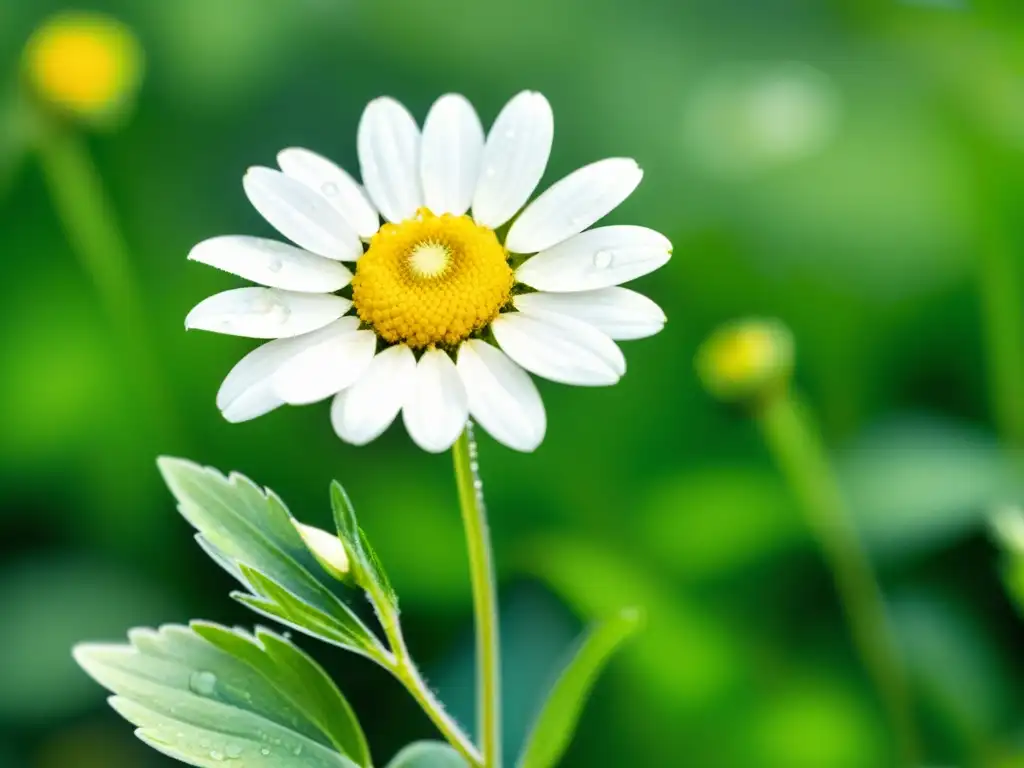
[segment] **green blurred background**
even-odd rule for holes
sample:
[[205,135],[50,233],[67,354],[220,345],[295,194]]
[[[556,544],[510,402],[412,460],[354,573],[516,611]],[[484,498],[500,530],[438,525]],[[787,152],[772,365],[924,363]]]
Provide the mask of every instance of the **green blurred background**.
[[[482,459],[502,584],[510,748],[520,739],[546,682],[584,621],[630,603],[647,607],[650,626],[612,664],[587,711],[565,765],[826,768],[887,766],[892,745],[874,694],[856,659],[828,574],[750,421],[709,401],[692,371],[695,347],[715,324],[740,314],[776,315],[792,326],[798,343],[798,382],[818,412],[848,500],[878,568],[910,667],[930,765],[1024,766],[1022,625],[1000,586],[998,553],[985,534],[984,518],[996,502],[1019,500],[1024,489],[992,412],[980,272],[997,259],[1024,253],[1024,7],[1016,0],[504,0],[159,0],[96,0],[87,6],[131,23],[145,47],[149,67],[136,112],[121,129],[88,138],[122,221],[166,398],[162,414],[64,235],[33,154],[19,154],[14,118],[0,110],[0,302],[0,765],[16,768],[146,768],[169,763],[140,745],[103,702],[103,691],[73,665],[68,648],[78,640],[120,639],[130,626],[199,618],[250,625],[254,618],[228,599],[229,579],[200,553],[157,475],[153,458],[167,452],[244,473],[279,492],[300,519],[327,527],[329,480],[343,481],[401,596],[407,633],[428,677],[463,722],[472,722],[472,631],[466,560],[448,459],[418,452],[398,427],[366,449],[344,445],[332,434],[325,405],[286,409],[241,426],[224,423],[213,404],[219,381],[253,342],[183,330],[183,316],[203,297],[243,281],[184,260],[194,242],[220,233],[271,233],[241,193],[241,173],[289,145],[309,146],[355,170],[355,127],[364,103],[383,93],[400,98],[421,120],[434,97],[449,90],[467,94],[488,125],[506,99],[524,87],[543,91],[554,105],[557,129],[547,182],[601,156],[633,155],[647,171],[643,185],[610,220],[645,224],[670,234],[676,248],[670,265],[634,285],[664,306],[670,324],[655,338],[626,344],[630,372],[616,388],[591,390],[539,383],[550,414],[547,439],[535,455],[518,455],[482,437]],[[360,713],[379,762],[432,728],[396,684],[369,664],[302,640],[336,677]],[[61,1],[1,0],[0,69],[8,105],[25,38]]]

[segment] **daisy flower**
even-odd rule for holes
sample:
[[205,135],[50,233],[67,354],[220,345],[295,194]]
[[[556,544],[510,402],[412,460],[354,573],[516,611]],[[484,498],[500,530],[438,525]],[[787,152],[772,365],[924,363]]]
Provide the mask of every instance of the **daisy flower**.
[[619,285],[665,265],[672,246],[662,234],[636,225],[589,228],[618,205],[637,187],[643,174],[633,159],[608,158],[574,171],[527,204],[545,171],[553,137],[553,113],[540,93],[522,91],[502,109],[487,136],[473,107],[462,95],[444,95],[432,105],[421,132],[410,112],[392,98],[379,98],[368,104],[359,123],[357,144],[362,184],[329,160],[306,149],[286,149],[277,156],[279,169],[252,167],[243,178],[244,191],[258,212],[292,244],[249,236],[219,236],[196,245],[189,258],[264,285],[230,290],[202,301],[187,317],[186,327],[272,340],[250,352],[229,372],[217,396],[217,405],[229,422],[250,420],[285,404],[309,404],[332,397],[331,418],[336,433],[348,443],[365,444],[379,436],[400,414],[411,437],[422,449],[439,453],[454,444],[470,416],[502,444],[530,452],[542,442],[546,427],[545,409],[530,373],[567,385],[614,385],[625,372],[625,358],[615,341],[649,336],[664,327],[665,315],[650,299]]

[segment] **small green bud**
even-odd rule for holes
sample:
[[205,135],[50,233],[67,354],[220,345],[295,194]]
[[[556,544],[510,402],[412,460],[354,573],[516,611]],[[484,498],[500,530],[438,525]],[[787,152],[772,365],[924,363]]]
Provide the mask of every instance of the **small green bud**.
[[350,562],[344,546],[338,536],[318,528],[301,523],[293,519],[292,522],[309,550],[329,574],[341,581],[350,581]]
[[114,122],[130,107],[141,83],[144,65],[142,48],[132,30],[118,20],[98,13],[64,12],[53,17],[37,28],[28,41],[23,52],[23,67],[27,83],[36,99],[54,111],[91,123],[104,124]]
[[726,324],[713,332],[699,348],[696,359],[697,372],[708,392],[718,399],[732,403],[762,400],[785,390],[788,385],[794,362],[794,345],[791,333],[780,321],[772,319],[743,319]]

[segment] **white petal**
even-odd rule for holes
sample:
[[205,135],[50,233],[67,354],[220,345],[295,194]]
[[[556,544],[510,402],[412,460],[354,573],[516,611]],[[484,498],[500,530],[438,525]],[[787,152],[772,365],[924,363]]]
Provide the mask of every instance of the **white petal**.
[[511,227],[506,238],[506,247],[512,253],[535,253],[551,247],[585,230],[616,207],[632,193],[644,174],[634,160],[625,158],[610,158],[593,163],[578,170],[554,184],[531,203]]
[[408,431],[415,443],[428,452],[438,453],[448,449],[460,435],[468,420],[468,401],[465,388],[454,364],[445,352],[435,349],[429,349],[421,357],[416,367],[403,409],[403,420]]
[[553,136],[553,114],[549,103],[541,93],[524,91],[512,98],[501,111],[488,134],[481,163],[481,172],[473,200],[473,217],[478,223],[493,229],[507,222],[525,205],[543,175],[550,153]]
[[329,258],[342,261],[355,261],[362,252],[362,246],[357,236],[338,211],[323,197],[303,183],[276,170],[255,166],[247,172],[243,180],[243,186],[250,201],[260,214],[285,237],[305,249]]
[[415,121],[406,108],[392,98],[382,97],[370,102],[364,111],[358,129],[357,146],[363,182],[372,201],[387,221],[398,222],[412,217],[422,204],[419,174],[420,133]]
[[264,382],[251,388],[230,403],[222,412],[222,416],[230,423],[239,423],[257,418],[281,406],[284,402],[274,395],[268,382]]
[[584,232],[550,249],[541,252],[524,262],[516,271],[517,281],[543,291],[558,292],[571,292],[597,289],[620,284],[644,275],[661,267],[670,259],[672,247],[670,241],[658,232],[643,227],[624,225],[598,228]]
[[227,375],[217,394],[216,402],[224,417],[233,422],[244,421],[261,415],[284,402],[271,391],[270,380],[279,367],[304,348],[310,338],[320,332],[316,332],[304,336],[272,341],[257,347],[240,360]]
[[441,97],[433,104],[424,123],[421,153],[421,178],[425,206],[437,215],[448,213],[461,216],[469,209],[477,182],[484,143],[484,131],[475,110],[466,98],[457,94],[448,94]]
[[338,393],[332,405],[331,416],[335,432],[346,442],[357,445],[364,445],[375,439],[387,429],[397,416],[406,399],[409,387],[415,374],[416,360],[411,350],[406,345],[397,345],[388,348],[376,355],[364,373],[352,386]]
[[620,287],[611,287],[596,290],[571,293],[549,293],[543,292],[524,294],[515,297],[514,303],[517,308],[526,312],[551,312],[571,317],[590,324],[613,339],[625,340],[642,338],[656,334],[663,328],[666,320],[665,314],[657,304],[642,294]]
[[512,312],[501,314],[492,324],[492,331],[501,348],[519,365],[537,375],[557,382],[585,386],[602,386],[616,383],[625,371],[625,359],[616,344],[604,334],[583,322],[551,313]]
[[189,313],[185,321],[186,329],[198,329],[239,336],[269,339],[296,336],[316,330],[339,318],[349,310],[352,304],[350,300],[335,295],[301,293],[265,288],[247,287],[219,293],[204,300]]
[[309,340],[303,349],[284,362],[273,374],[271,384],[273,392],[286,403],[298,405],[316,402],[335,394],[355,382],[364,372],[374,356],[377,338],[371,330],[357,330],[359,322],[357,317],[347,316],[320,330],[302,337]]
[[474,339],[466,342],[459,348],[457,368],[467,391],[470,414],[496,439],[513,449],[526,452],[534,451],[543,439],[546,428],[546,415],[540,395],[530,376],[504,353],[483,341]]
[[350,228],[362,238],[367,239],[373,236],[379,228],[379,216],[360,185],[343,169],[328,159],[310,150],[299,148],[288,148],[278,154],[278,164],[284,173],[317,191],[343,216]]
[[277,241],[247,236],[221,236],[206,240],[196,245],[189,254],[189,259],[220,269],[266,286],[294,291],[317,293],[332,293],[348,285],[353,274],[342,264]]

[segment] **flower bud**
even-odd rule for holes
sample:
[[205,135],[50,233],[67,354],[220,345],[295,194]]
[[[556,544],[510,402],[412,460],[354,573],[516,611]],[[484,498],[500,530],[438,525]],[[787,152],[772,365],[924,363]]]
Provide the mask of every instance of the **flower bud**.
[[60,113],[92,123],[109,123],[124,113],[134,98],[142,79],[143,56],[140,44],[130,29],[115,19],[97,13],[64,12],[48,20],[33,33],[25,47],[23,57],[25,76],[34,97],[44,105]]
[[318,528],[301,523],[293,519],[292,522],[309,550],[328,573],[338,580],[345,581],[349,580],[350,566],[349,559],[343,544],[338,536]]
[[700,347],[696,360],[697,371],[705,387],[714,397],[730,403],[757,401],[769,398],[785,390],[791,376],[794,359],[794,346],[791,333],[781,322],[773,319],[744,319],[726,324],[712,333]]

